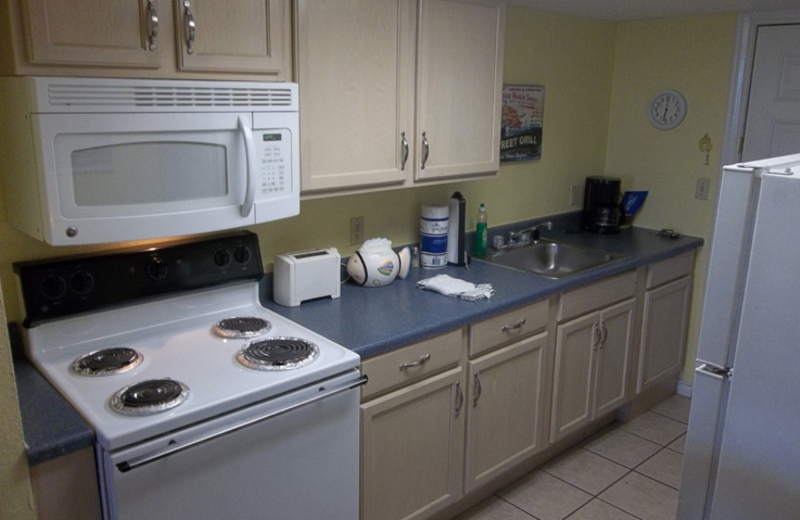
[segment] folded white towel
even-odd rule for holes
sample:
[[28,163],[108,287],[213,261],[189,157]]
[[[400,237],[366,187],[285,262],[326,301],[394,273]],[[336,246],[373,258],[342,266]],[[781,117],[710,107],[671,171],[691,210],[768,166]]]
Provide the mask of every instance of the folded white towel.
[[416,282],[419,288],[434,291],[447,296],[459,298],[468,301],[476,301],[490,298],[495,292],[490,284],[475,284],[446,275],[442,274]]

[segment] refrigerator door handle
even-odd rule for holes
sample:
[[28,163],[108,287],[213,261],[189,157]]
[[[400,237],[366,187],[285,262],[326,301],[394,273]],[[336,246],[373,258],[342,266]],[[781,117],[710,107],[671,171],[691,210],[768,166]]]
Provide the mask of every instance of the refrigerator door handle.
[[692,394],[692,401],[684,455],[684,460],[692,460],[692,465],[684,465],[681,484],[677,520],[704,519],[713,499],[713,488],[716,460],[718,452],[718,427],[724,415],[724,405],[727,392],[727,369],[705,364],[696,368]]
[[723,378],[730,379],[733,377],[733,368],[724,367],[720,367],[710,364],[706,363],[697,368],[696,373],[701,371],[709,375],[714,376],[718,376]]

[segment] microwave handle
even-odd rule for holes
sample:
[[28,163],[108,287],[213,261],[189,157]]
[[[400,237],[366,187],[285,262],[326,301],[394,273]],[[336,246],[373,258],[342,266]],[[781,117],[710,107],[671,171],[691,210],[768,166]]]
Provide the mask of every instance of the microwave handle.
[[255,196],[256,180],[254,177],[256,174],[256,155],[254,149],[254,142],[251,128],[247,124],[241,116],[238,120],[238,125],[245,143],[246,159],[247,166],[246,169],[246,184],[245,195],[241,210],[241,217],[248,217],[251,213],[253,209]]

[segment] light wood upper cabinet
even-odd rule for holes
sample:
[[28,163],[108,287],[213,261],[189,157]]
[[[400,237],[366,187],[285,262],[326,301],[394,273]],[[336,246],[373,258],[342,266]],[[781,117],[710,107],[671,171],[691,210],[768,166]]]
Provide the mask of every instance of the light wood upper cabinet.
[[[0,63],[3,74],[30,75],[65,75],[170,78],[248,79],[266,81],[291,79],[291,0],[238,0],[234,2],[216,2],[209,0],[9,0],[4,5],[8,34],[2,35],[10,45],[0,46]],[[0,22],[0,29],[7,28]]]
[[283,12],[289,6],[278,0],[237,0],[233,3],[210,0],[174,0],[176,25],[180,51],[179,69],[190,71],[223,71],[257,73],[277,75],[287,67],[286,59],[291,53],[288,34],[289,28],[285,22],[287,14]]
[[417,157],[416,180],[438,179],[493,172],[499,170],[499,149],[504,39],[504,10],[493,1],[422,0],[420,4],[417,105]]
[[29,44],[28,57],[31,63],[46,65],[84,65],[156,68],[160,66],[163,45],[158,36],[169,28],[161,26],[160,14],[157,2],[144,0],[110,2],[106,0],[26,0],[23,4]]
[[412,167],[414,60],[414,2],[407,0],[298,0],[296,11],[298,48],[297,71],[301,102],[300,121],[301,139],[300,143],[302,187],[304,191],[330,190],[357,186],[399,184],[403,183]]
[[440,180],[458,177],[495,174],[499,167],[499,142],[505,10],[504,3],[494,0],[296,0],[296,32],[297,80],[300,86],[301,110],[301,187],[306,194],[412,185],[416,181]]

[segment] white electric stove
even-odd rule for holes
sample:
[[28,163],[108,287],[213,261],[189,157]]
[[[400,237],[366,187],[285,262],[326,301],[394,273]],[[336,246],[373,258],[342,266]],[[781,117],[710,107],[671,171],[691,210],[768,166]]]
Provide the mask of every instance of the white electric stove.
[[[256,236],[248,232],[234,235],[160,249],[14,265],[22,281],[26,310],[26,348],[28,357],[95,430],[106,518],[167,518],[171,516],[198,518],[247,518],[268,506],[273,513],[268,518],[324,518],[350,520],[358,516],[358,387],[366,381],[358,374],[359,355],[261,306],[258,279],[263,275]],[[298,485],[307,490],[311,482],[322,498],[278,506],[274,501]],[[247,490],[259,497],[243,499]]]

